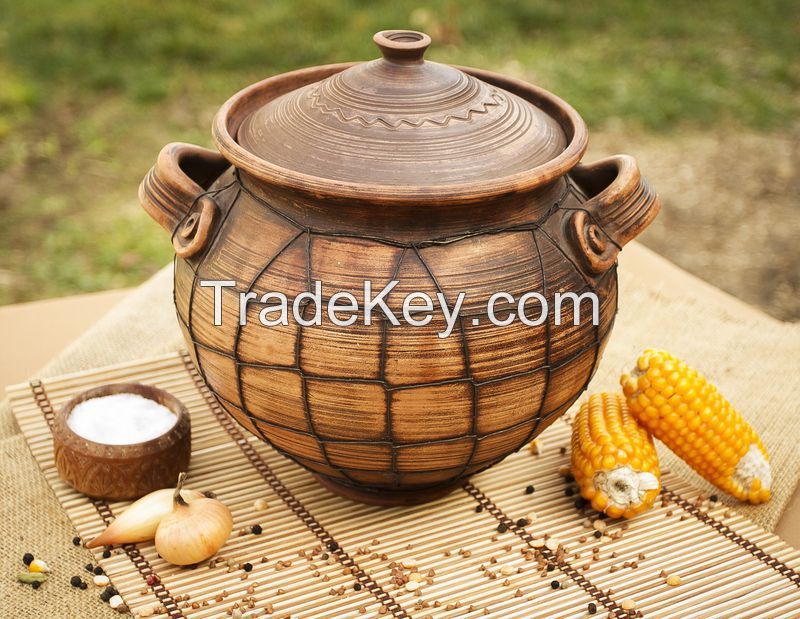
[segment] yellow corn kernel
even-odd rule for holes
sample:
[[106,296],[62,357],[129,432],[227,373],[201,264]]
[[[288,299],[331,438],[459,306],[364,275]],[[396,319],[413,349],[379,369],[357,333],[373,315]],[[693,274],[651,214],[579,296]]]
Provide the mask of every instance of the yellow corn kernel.
[[48,573],[51,571],[48,565],[43,560],[35,559],[29,564],[28,568],[29,572],[36,573]]
[[581,406],[573,422],[571,445],[572,473],[580,488],[581,495],[590,502],[595,510],[605,512],[608,516],[630,518],[650,508],[660,492],[660,474],[657,454],[650,434],[636,422],[621,394],[600,393],[591,395]]
[[757,433],[711,383],[695,370],[667,352],[647,349],[638,359],[634,370],[629,374],[623,374],[620,380],[631,412],[639,422],[710,483],[740,500],[759,504],[770,498],[771,474],[767,453]]

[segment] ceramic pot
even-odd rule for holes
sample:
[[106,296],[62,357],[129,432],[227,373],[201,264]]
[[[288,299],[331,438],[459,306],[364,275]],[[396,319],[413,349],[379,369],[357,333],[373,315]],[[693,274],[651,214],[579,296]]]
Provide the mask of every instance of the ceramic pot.
[[[534,85],[484,70],[439,64],[422,59],[431,38],[412,31],[383,31],[374,37],[383,57],[369,62],[318,66],[275,76],[245,88],[222,105],[212,126],[218,152],[180,143],[166,145],[139,189],[143,208],[171,234],[175,253],[175,306],[193,361],[222,406],[245,428],[312,472],[328,488],[359,501],[387,504],[415,503],[437,498],[522,447],[568,409],[588,384],[609,335],[617,308],[617,252],[655,218],[660,203],[629,156],[621,155],[586,165],[579,163],[588,143],[583,119],[565,101]],[[320,325],[305,326],[290,318],[288,324],[266,327],[258,320],[265,292],[281,291],[291,300],[320,281],[325,303],[340,290],[352,293],[361,309],[354,325],[340,326],[325,318]],[[425,292],[436,302],[438,292],[452,309],[460,292],[467,293],[449,337],[441,337],[447,322],[438,310],[426,326],[390,322],[385,312],[374,313],[370,325],[364,319],[364,280],[370,280],[374,295],[393,280],[398,282],[384,300],[397,317],[409,292]],[[517,299],[532,291],[551,302],[547,320],[535,326],[516,320],[503,327],[488,320],[488,298],[501,291]],[[572,304],[552,312],[555,293],[596,293],[598,321],[593,325],[591,304],[580,302],[580,324],[574,324]],[[493,309],[501,321],[519,308],[506,296]],[[233,283],[219,290],[221,325],[215,326],[215,289],[209,281]],[[246,306],[245,325],[240,324],[240,295],[250,292],[259,295]],[[304,320],[313,319],[316,302],[301,303]]]

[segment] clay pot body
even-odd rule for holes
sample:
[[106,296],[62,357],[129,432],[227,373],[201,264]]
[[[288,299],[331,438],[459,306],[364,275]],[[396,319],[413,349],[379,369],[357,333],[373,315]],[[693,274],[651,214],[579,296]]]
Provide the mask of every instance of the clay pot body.
[[[610,333],[617,307],[616,255],[621,247],[652,221],[660,206],[630,157],[620,155],[587,166],[579,163],[588,141],[584,123],[569,105],[538,87],[489,72],[422,61],[424,34],[388,32],[375,35],[385,57],[373,62],[315,67],[269,78],[236,94],[218,112],[213,129],[219,153],[184,144],[168,144],[139,189],[144,208],[171,233],[175,250],[175,306],[193,361],[222,406],[244,427],[314,473],[323,484],[356,500],[386,504],[414,503],[436,498],[524,445],[567,410],[588,384]],[[282,292],[291,300],[320,281],[325,304],[335,292],[350,292],[362,308],[354,325],[337,327],[324,312],[321,325],[262,326],[258,313],[269,303],[249,302],[244,326],[239,319],[241,293]],[[518,298],[529,292],[539,293],[551,304],[547,320],[533,327],[517,319],[502,327],[489,322],[488,299],[500,291]],[[426,292],[437,305],[429,324],[417,327],[402,319],[402,303],[409,292]],[[364,281],[369,279],[374,295],[393,280],[398,282],[384,300],[401,324],[394,325],[379,311],[364,325]],[[552,305],[555,293],[597,293],[599,324],[593,324],[591,303],[581,302],[579,324],[574,324],[573,304],[565,302],[558,317]],[[438,307],[437,293],[452,307],[461,292],[466,294],[450,336],[439,337],[446,323]],[[215,289],[200,282],[235,282],[221,290],[221,325],[214,326]],[[504,300],[495,305],[496,319],[518,311],[516,303]],[[531,306],[530,320],[538,318],[541,308]]]

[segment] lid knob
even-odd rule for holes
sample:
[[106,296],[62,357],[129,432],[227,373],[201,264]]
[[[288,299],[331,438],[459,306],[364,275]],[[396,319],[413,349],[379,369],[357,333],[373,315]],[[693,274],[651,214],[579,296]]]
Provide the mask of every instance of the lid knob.
[[379,48],[385,60],[396,63],[421,63],[426,49],[431,43],[431,37],[424,33],[408,30],[385,30],[377,33],[373,36],[373,40]]

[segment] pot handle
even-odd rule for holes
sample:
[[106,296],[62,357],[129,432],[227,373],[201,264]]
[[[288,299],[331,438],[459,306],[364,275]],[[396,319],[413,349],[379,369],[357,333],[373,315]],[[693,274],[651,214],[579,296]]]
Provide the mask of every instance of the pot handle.
[[209,241],[219,210],[214,199],[204,192],[229,166],[229,162],[217,152],[186,143],[169,143],[161,150],[155,164],[144,178],[139,188],[139,199],[145,211],[158,223],[171,234],[174,250],[179,257],[187,258],[201,251]]
[[571,178],[589,198],[569,218],[568,228],[586,267],[594,274],[605,273],[615,262],[619,251],[649,225],[659,212],[661,204],[659,198],[641,175],[634,159],[627,155],[616,155],[587,165],[579,164],[570,173]]

